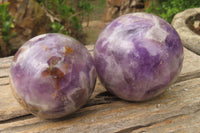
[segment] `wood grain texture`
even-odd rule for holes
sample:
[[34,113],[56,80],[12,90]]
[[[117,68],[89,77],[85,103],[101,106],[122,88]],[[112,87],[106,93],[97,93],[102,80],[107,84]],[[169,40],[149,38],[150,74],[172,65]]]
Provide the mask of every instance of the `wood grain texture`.
[[[133,103],[135,102],[128,102],[121,100],[107,92],[98,80],[96,84],[96,87],[94,92],[87,104],[82,108],[70,116],[61,119],[53,120],[42,120],[26,112],[17,102],[12,95],[9,84],[9,67],[13,57],[4,58],[0,58],[0,133],[17,132],[21,133],[28,132],[36,132],[47,133],[51,132],[60,133],[66,132],[73,133],[81,132],[82,133],[110,133],[114,132],[123,133],[138,133],[153,132],[151,133],[160,132],[178,132],[176,133],[192,132],[197,133],[200,129],[200,66],[200,57],[186,49],[184,49],[185,57],[182,71],[175,84],[172,85],[166,92],[150,101]],[[87,46],[88,50],[92,53],[94,45]]]
[[[192,126],[198,127],[200,123],[198,123],[200,119],[198,115],[200,111],[200,78],[189,80],[175,84],[168,90],[164,93],[158,97],[146,102],[137,103],[131,102],[127,102],[119,99],[105,92],[100,84],[97,86],[96,90],[102,89],[101,93],[90,100],[91,104],[85,106],[75,113],[67,117],[61,119],[55,120],[42,120],[36,117],[30,116],[28,118],[20,120],[21,119],[15,119],[14,121],[6,122],[2,122],[0,126],[0,132],[17,132],[21,133],[28,132],[40,132],[45,133],[52,132],[59,133],[68,132],[72,133],[79,132],[86,133],[90,132],[95,133],[108,133],[106,132],[114,133],[112,132],[125,133],[132,132],[143,128],[144,131],[149,131],[144,128],[152,127],[153,130],[156,131],[152,126],[160,128],[162,124],[162,128],[171,130],[171,127],[174,131],[178,131],[178,128],[174,127],[176,125],[176,121],[179,121],[177,126],[184,125],[184,129],[191,129]],[[169,120],[174,121],[174,124],[170,124]],[[98,100],[105,101],[99,104]],[[184,121],[183,119],[189,119]],[[94,100],[98,99],[96,102]],[[189,123],[192,121],[194,123]]]

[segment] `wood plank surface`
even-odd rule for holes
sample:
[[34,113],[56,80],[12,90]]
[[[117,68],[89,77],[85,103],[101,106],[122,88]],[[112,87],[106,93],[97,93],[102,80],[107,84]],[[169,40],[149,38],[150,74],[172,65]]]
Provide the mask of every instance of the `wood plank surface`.
[[[36,117],[25,111],[17,102],[12,95],[9,84],[9,67],[13,57],[4,58],[0,58],[0,133],[25,133],[34,132],[47,133],[51,132],[60,133],[66,132],[73,133],[111,133],[115,132],[120,133],[148,133],[163,132],[198,133],[200,130],[200,63],[200,57],[186,49],[184,49],[185,56],[182,71],[175,84],[174,84],[166,91],[161,95],[149,101],[143,102],[126,102],[112,95],[106,91],[98,80],[93,95],[85,106],[70,116],[61,119],[53,120],[43,120]],[[94,46],[91,45],[86,47],[92,52]]]

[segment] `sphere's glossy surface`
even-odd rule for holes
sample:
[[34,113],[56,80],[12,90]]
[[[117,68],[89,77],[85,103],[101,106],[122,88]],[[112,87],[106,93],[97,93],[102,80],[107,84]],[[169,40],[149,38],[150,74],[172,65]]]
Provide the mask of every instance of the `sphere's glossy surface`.
[[164,91],[172,83],[179,73],[182,67],[183,57],[183,47],[179,36],[172,26],[164,20],[154,15],[143,13],[134,13],[132,14],[128,14],[120,17],[111,22],[102,32],[99,37],[96,43],[94,53],[96,69],[101,81],[104,85],[107,90],[119,97],[126,100],[133,101],[140,101],[147,100],[158,95]]
[[19,103],[25,107],[29,111],[35,115],[46,119],[57,118],[65,116],[72,113],[78,109],[85,104],[92,93],[94,88],[97,74],[92,57],[87,49],[77,41],[70,37],[63,35],[54,33],[50,33],[37,36],[26,42],[18,51],[14,57],[13,61],[11,65],[10,75],[10,79],[13,92]]

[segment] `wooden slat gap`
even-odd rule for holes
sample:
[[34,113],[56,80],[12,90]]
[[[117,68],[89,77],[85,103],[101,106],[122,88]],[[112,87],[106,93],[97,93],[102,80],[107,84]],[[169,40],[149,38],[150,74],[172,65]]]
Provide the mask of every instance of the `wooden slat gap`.
[[23,120],[28,119],[34,118],[35,116],[31,114],[25,114],[27,115],[23,115],[9,119],[0,121],[0,124],[3,124],[10,123]]

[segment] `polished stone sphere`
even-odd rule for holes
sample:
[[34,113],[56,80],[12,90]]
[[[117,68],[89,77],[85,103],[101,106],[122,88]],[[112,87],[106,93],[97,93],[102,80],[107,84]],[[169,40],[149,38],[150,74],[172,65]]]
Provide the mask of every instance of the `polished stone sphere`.
[[130,101],[142,101],[150,99],[160,94],[172,84],[181,70],[182,66],[183,58],[183,48],[180,37],[175,30],[169,23],[162,19],[154,15],[145,13],[132,13],[120,17],[111,22],[102,32],[99,37],[96,43],[94,52],[95,64],[97,72],[101,81],[107,90],[120,98]]
[[68,36],[63,35],[54,33],[50,33],[37,36],[31,39],[24,44],[18,51],[14,57],[13,61],[11,65],[10,73],[10,77],[11,87],[15,96],[20,104],[27,110],[37,116],[41,118],[47,119],[58,118],[68,115],[74,112],[84,105],[93,92],[97,75],[96,71],[92,57],[87,49],[79,42],[72,38]]

